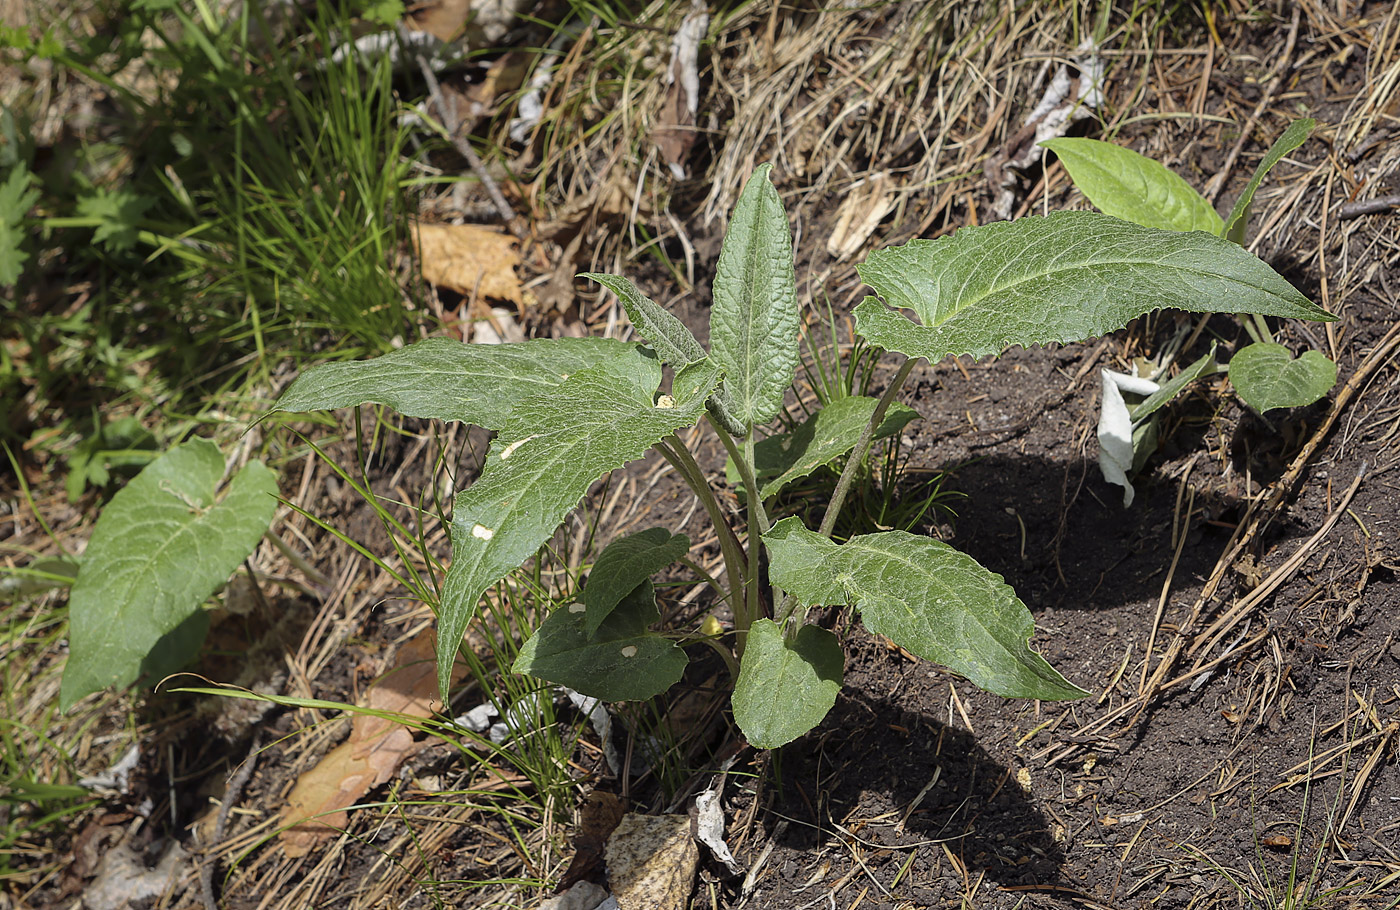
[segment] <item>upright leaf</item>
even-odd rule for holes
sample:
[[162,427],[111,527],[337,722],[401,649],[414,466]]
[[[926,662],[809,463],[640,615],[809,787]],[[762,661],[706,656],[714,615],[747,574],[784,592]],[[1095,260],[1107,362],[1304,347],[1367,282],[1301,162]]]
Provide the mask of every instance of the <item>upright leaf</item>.
[[16,284],[23,270],[23,265],[29,257],[24,248],[26,232],[21,229],[25,218],[40,196],[39,190],[33,186],[36,180],[25,164],[17,164],[11,168],[9,175],[0,186],[0,286]]
[[[639,291],[631,281],[623,277],[599,273],[584,273],[580,276],[602,284],[618,296],[638,333],[655,350],[663,362],[677,369],[704,359],[707,353],[684,323]],[[732,397],[725,386],[721,385],[710,400],[709,407],[729,433],[741,436],[747,428],[735,418]]]
[[1178,231],[1198,230],[1220,235],[1224,223],[1211,204],[1177,174],[1156,161],[1127,148],[1094,139],[1067,137],[1043,141],[1039,144],[1055,153],[1085,197],[1103,213],[1147,227]]
[[1246,312],[1328,321],[1336,318],[1312,303],[1267,265],[1238,246],[1203,232],[1184,233],[1156,230],[1097,213],[1065,212],[965,228],[937,240],[920,240],[871,254],[858,271],[889,306],[912,310],[922,324],[918,325],[869,296],[856,309],[857,331],[883,348],[935,361],[952,354],[990,355],[1012,344],[1026,345],[1083,340],[1121,328],[1132,318],[1165,306],[1196,312]]
[[1229,377],[1241,399],[1260,413],[1283,407],[1302,407],[1321,399],[1336,384],[1337,365],[1318,351],[1308,350],[1294,360],[1286,347],[1275,343],[1253,343],[1238,351],[1229,363]]
[[1237,200],[1225,222],[1224,237],[1234,243],[1243,245],[1253,197],[1264,177],[1280,160],[1303,144],[1316,126],[1316,121],[1310,118],[1303,118],[1292,123],[1270,148],[1258,165],[1245,189]]
[[216,444],[197,438],[156,459],[114,497],[96,523],[70,596],[70,649],[61,684],[60,703],[64,711],[85,695],[109,686],[127,686],[144,675],[149,682],[176,670],[198,653],[207,625],[201,606],[252,551],[271,522],[277,506],[275,475],[259,462],[251,462],[234,477],[222,499],[216,499],[216,489],[226,466]]
[[764,423],[778,415],[798,362],[798,317],[790,233],[783,205],[769,179],[770,164],[759,165],[746,185],[736,205],[721,250],[715,276],[710,326],[712,357],[723,373],[733,416],[747,427]]
[[445,702],[455,654],[484,590],[535,553],[599,477],[638,458],[654,444],[682,427],[695,423],[719,377],[709,360],[689,366],[675,377],[675,388],[689,390],[688,396],[655,398],[662,375],[660,361],[637,347],[633,356],[607,361],[570,375],[554,390],[523,400],[505,422],[489,451],[481,476],[455,499],[452,531],[453,561],[442,589],[438,647],[438,681]]
[[278,401],[274,410],[298,412],[349,407],[371,402],[386,405],[408,416],[460,421],[496,431],[522,400],[558,387],[570,375],[609,360],[635,356],[637,346],[613,339],[587,338],[542,339],[501,345],[465,344],[447,338],[430,338],[372,360],[326,364],[310,369],[297,378]]
[[690,540],[683,534],[672,534],[664,528],[652,528],[613,540],[599,556],[590,572],[583,594],[583,602],[586,608],[585,629],[591,637],[622,599],[657,572],[685,556],[690,547]]
[[607,701],[643,700],[664,691],[680,679],[688,662],[684,652],[671,640],[646,630],[659,616],[652,584],[645,580],[623,598],[594,634],[586,630],[584,606],[577,604],[554,610],[522,648],[512,668],[514,672],[536,676],[568,687],[582,694]]
[[819,724],[834,704],[842,683],[844,656],[839,642],[831,632],[814,625],[803,625],[792,642],[786,640],[781,626],[771,620],[761,618],[751,626],[732,700],[735,721],[751,744],[760,749],[775,748],[796,739]]
[[773,582],[807,604],[849,604],[859,609],[866,627],[916,654],[962,674],[983,689],[1003,696],[1057,700],[1082,697],[1086,692],[1069,683],[1027,644],[1035,628],[1029,613],[1009,585],[968,556],[939,541],[897,530],[853,537],[842,546],[805,528],[797,518],[787,518],[776,524],[764,538],[770,552],[770,571]]

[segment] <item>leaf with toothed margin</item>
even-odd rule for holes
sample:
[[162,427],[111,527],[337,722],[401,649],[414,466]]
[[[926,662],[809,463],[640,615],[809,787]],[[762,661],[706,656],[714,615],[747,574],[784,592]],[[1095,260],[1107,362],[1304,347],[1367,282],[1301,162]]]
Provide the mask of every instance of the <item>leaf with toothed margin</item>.
[[777,523],[763,538],[770,552],[770,575],[774,583],[809,605],[849,604],[859,610],[865,627],[916,654],[958,672],[983,689],[1003,696],[1055,700],[1079,698],[1087,693],[1068,682],[1027,644],[1034,630],[1033,618],[1008,584],[967,555],[939,541],[897,530],[857,536],[840,545],[805,528],[799,519],[791,517]]
[[783,205],[769,178],[770,164],[757,167],[736,204],[721,249],[714,280],[710,327],[712,358],[723,372],[731,415],[746,428],[768,422],[780,412],[798,362],[798,314],[790,230]]
[[[1160,231],[1094,212],[1064,212],[961,229],[938,240],[920,240],[872,253],[857,271],[884,301],[868,296],[855,310],[858,332],[879,347],[934,361],[959,353],[979,357],[998,353],[1007,346],[1079,341],[1120,329],[1132,318],[1165,306],[1196,312],[1254,313],[1326,321],[1337,318],[1311,302],[1263,262],[1229,241],[1203,232]],[[888,307],[911,310],[919,320],[918,324]]]
[[511,670],[561,684],[586,696],[610,702],[642,700],[665,691],[680,679],[689,660],[676,642],[646,630],[659,616],[652,583],[647,579],[621,599],[593,634],[585,628],[585,611],[579,603],[554,610],[522,648]]
[[453,560],[442,590],[438,642],[438,677],[442,698],[446,701],[453,661],[464,633],[486,588],[533,556],[599,477],[644,455],[649,448],[677,430],[696,423],[720,375],[709,359],[678,370],[673,383],[674,396],[655,397],[662,377],[661,363],[651,352],[635,345],[633,356],[608,361],[572,374],[556,388],[520,402],[506,421],[488,453],[480,478],[455,498],[452,531]]
[[297,412],[343,408],[369,403],[384,404],[408,416],[467,422],[491,430],[499,429],[520,401],[558,386],[571,374],[614,358],[635,356],[635,345],[613,339],[593,338],[542,339],[501,345],[465,344],[446,338],[430,338],[372,360],[325,364],[306,371],[296,379],[278,401],[274,410]]

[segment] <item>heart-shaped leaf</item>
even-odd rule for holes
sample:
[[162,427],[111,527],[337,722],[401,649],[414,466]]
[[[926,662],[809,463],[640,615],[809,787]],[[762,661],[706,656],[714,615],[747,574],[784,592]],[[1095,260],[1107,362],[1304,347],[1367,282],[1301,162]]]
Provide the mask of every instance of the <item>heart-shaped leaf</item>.
[[1200,230],[1219,235],[1223,229],[1223,221],[1210,204],[1180,176],[1156,161],[1124,147],[1088,138],[1056,138],[1038,143],[1055,153],[1085,197],[1103,213],[1147,227],[1178,231]]
[[671,640],[648,631],[646,627],[659,618],[652,582],[644,581],[625,596],[592,636],[585,628],[585,610],[582,604],[573,604],[554,610],[522,648],[513,666],[513,671],[558,683],[587,696],[611,702],[641,700],[663,692],[680,679],[688,662],[684,652]]
[[276,476],[260,462],[251,462],[232,479],[222,500],[215,495],[225,469],[224,457],[213,442],[196,439],[175,448],[151,463],[112,499],[95,526],[70,595],[70,649],[62,680],[60,700],[63,711],[87,694],[111,686],[127,686],[143,676],[150,683],[178,669],[198,653],[208,627],[201,605],[252,552],[276,513]]
[[1010,697],[1058,700],[1082,697],[1087,693],[1068,682],[1027,644],[1035,626],[1029,612],[1002,578],[986,570],[972,558],[937,540],[898,531],[855,536],[842,546],[805,528],[797,517],[779,521],[763,538],[770,550],[770,572],[774,583],[809,605],[849,604],[859,609],[866,627],[916,654],[962,674],[984,690]]
[[830,712],[841,687],[844,658],[839,642],[832,633],[813,625],[804,625],[791,643],[786,640],[781,626],[771,620],[761,618],[751,626],[732,701],[735,721],[751,744],[760,749],[776,748],[793,740],[815,727]]
[[954,353],[981,356],[998,353],[1007,346],[1079,341],[1121,328],[1132,318],[1165,306],[1196,312],[1245,312],[1329,321],[1336,318],[1312,303],[1267,265],[1238,246],[1203,232],[1159,231],[1095,212],[1064,212],[965,228],[937,240],[920,240],[872,254],[858,271],[889,306],[912,310],[921,325],[889,309],[876,298],[868,298],[856,308],[857,331],[882,348],[936,361]]
[[1306,406],[1325,396],[1336,383],[1338,366],[1319,352],[1310,349],[1294,360],[1286,347],[1274,343],[1254,343],[1237,352],[1229,363],[1229,377],[1241,399],[1258,412],[1263,413],[1276,408]]

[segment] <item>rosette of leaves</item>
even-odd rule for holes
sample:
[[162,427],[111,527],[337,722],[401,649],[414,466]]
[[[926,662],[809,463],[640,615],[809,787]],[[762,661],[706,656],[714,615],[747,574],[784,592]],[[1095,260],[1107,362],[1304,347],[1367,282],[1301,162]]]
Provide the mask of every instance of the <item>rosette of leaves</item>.
[[[872,254],[859,272],[876,293],[856,308],[857,330],[876,346],[907,355],[884,395],[818,413],[780,439],[779,417],[798,364],[798,311],[789,224],[765,164],[754,172],[735,207],[716,268],[707,351],[685,325],[621,276],[589,274],[619,297],[644,344],[598,339],[535,340],[512,345],[467,346],[444,340],[424,341],[374,361],[319,366],[297,379],[277,407],[297,411],[381,402],[409,414],[473,423],[496,432],[479,479],[456,496],[452,524],[453,559],[439,603],[438,673],[444,701],[456,652],[486,590],[536,552],[600,476],[654,450],[667,460],[694,492],[715,526],[724,564],[719,577],[706,577],[732,616],[732,628],[716,637],[712,616],[690,628],[662,627],[652,577],[688,556],[691,541],[660,527],[613,539],[590,569],[579,600],[557,606],[523,646],[514,668],[607,700],[643,699],[664,690],[681,677],[690,645],[702,643],[722,650],[733,674],[732,715],[749,742],[764,749],[790,742],[820,723],[841,691],[844,654],[838,634],[807,620],[815,607],[846,605],[873,631],[1001,696],[1067,700],[1084,695],[1029,645],[1035,626],[1029,611],[1000,576],[947,544],[901,530],[830,539],[852,472],[881,428],[908,421],[893,401],[918,358],[995,354],[1007,345],[1074,341],[1109,332],[1155,307],[1323,318],[1327,316],[1258,259],[1218,236],[1161,231],[1095,213],[1066,213],[974,228]],[[846,467],[816,530],[794,517],[771,522],[768,508],[782,484],[844,456]],[[746,492],[744,515],[729,516],[678,431],[702,421],[720,438]]]
[[[1294,121],[1265,154],[1227,217],[1222,219],[1207,200],[1180,176],[1154,160],[1115,144],[1087,138],[1058,138],[1040,143],[1059,157],[1078,189],[1102,212],[1147,227],[1176,232],[1205,232],[1243,246],[1255,193],[1269,170],[1304,143],[1317,124],[1310,118]],[[1261,414],[1274,409],[1309,405],[1325,396],[1336,383],[1337,366],[1319,352],[1308,350],[1295,359],[1284,346],[1275,343],[1262,315],[1283,315],[1255,310],[1243,324],[1253,342],[1237,351],[1227,365],[1212,364],[1209,370],[1201,369],[1202,359],[1181,373],[1193,379],[1226,369],[1235,391],[1246,404]],[[1106,478],[1125,487],[1125,504],[1132,502],[1131,475],[1156,445],[1156,409],[1166,403],[1154,393],[1155,405],[1147,416],[1129,415],[1127,406],[1106,396],[1100,423],[1101,465]],[[1134,428],[1130,458],[1122,450],[1120,427],[1128,420]],[[1173,384],[1174,395],[1181,393],[1187,382]],[[1303,318],[1332,318],[1314,315]]]

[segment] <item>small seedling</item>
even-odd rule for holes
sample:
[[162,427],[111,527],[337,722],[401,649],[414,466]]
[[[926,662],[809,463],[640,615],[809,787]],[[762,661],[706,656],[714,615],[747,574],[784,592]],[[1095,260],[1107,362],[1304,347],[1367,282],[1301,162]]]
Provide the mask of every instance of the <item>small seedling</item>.
[[[881,398],[843,397],[792,432],[781,463],[759,456],[798,367],[798,311],[788,221],[765,164],[750,179],[737,203],[717,264],[707,352],[684,324],[619,276],[588,274],[617,294],[645,345],[606,339],[535,340],[512,345],[470,346],[442,339],[424,341],[373,361],[319,366],[295,380],[277,407],[296,412],[380,402],[410,415],[469,422],[497,432],[479,478],[455,499],[452,533],[454,557],[440,594],[437,654],[440,695],[446,702],[453,662],[484,593],[546,542],[598,478],[655,449],[695,493],[715,526],[723,561],[722,577],[708,579],[732,614],[732,629],[717,639],[712,616],[692,629],[655,629],[660,614],[650,576],[688,555],[691,541],[660,527],[615,539],[601,552],[579,598],[552,611],[523,648],[513,668],[607,699],[644,699],[665,690],[682,676],[688,644],[703,642],[722,651],[734,677],[733,716],[750,743],[765,749],[788,743],[820,723],[834,703],[842,682],[843,648],[836,634],[807,620],[816,606],[851,606],[868,629],[998,695],[1069,700],[1084,695],[1029,647],[1033,618],[1003,579],[945,543],[898,529],[831,540],[833,526],[873,438],[904,415],[893,402],[918,359],[995,355],[1008,345],[1076,341],[1120,328],[1130,319],[1163,305],[1199,312],[1246,312],[1314,319],[1331,319],[1253,255],[1217,236],[1159,231],[1096,213],[1075,212],[961,229],[949,237],[875,252],[859,270],[876,293],[855,308],[856,330],[869,344],[906,356]],[[706,421],[729,453],[745,492],[746,515],[733,524],[678,431]],[[844,455],[846,465],[816,530],[793,516],[771,523],[769,504],[785,482]]]
[[[1226,366],[1215,362],[1214,349],[1164,386],[1158,387],[1153,376],[1137,379],[1105,371],[1103,409],[1100,423],[1101,467],[1106,479],[1125,488],[1125,505],[1132,503],[1133,489],[1129,480],[1156,446],[1156,411],[1194,379],[1226,370],[1239,398],[1260,414],[1278,408],[1306,406],[1324,397],[1337,381],[1337,366],[1319,352],[1308,350],[1295,360],[1285,346],[1276,343],[1262,314],[1252,314],[1242,322],[1253,342],[1238,351]],[[1102,212],[1148,227],[1177,232],[1206,232],[1243,246],[1255,192],[1270,169],[1307,139],[1317,124],[1313,119],[1300,119],[1291,124],[1264,156],[1227,218],[1222,219],[1208,202],[1180,176],[1150,158],[1111,143],[1085,138],[1058,138],[1040,143],[1056,154],[1078,188]],[[1170,358],[1165,356],[1152,372],[1160,376],[1170,367]],[[1124,392],[1145,398],[1135,405],[1128,405]]]

